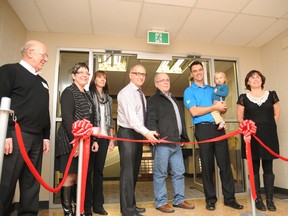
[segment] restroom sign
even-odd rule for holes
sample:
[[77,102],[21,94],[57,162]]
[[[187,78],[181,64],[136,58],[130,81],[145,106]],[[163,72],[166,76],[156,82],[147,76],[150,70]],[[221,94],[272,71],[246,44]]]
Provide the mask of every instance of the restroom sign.
[[164,45],[169,45],[169,32],[153,31],[148,31],[147,38],[147,43],[153,44]]

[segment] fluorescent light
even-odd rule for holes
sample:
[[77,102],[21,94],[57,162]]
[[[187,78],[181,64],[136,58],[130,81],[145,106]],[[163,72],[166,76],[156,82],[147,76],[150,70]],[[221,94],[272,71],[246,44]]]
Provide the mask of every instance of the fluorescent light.
[[127,70],[127,58],[126,56],[122,57],[121,55],[115,55],[111,54],[109,55],[103,54],[105,55],[98,55],[98,70],[108,71],[121,72],[126,72]]
[[177,74],[182,74],[184,72],[184,68],[181,68],[181,65],[182,67],[184,61],[185,61],[184,57],[183,59],[177,59],[176,61],[174,60],[175,63],[173,65],[173,61],[162,61],[160,65],[156,71],[156,73],[161,73],[161,72]]

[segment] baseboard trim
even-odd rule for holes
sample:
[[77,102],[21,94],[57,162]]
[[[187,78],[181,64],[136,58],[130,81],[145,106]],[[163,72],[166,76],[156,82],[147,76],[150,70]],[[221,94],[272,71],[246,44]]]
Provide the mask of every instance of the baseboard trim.
[[[288,193],[288,189],[286,189],[278,187],[274,187],[274,194],[276,194],[287,195]],[[49,209],[49,201],[40,201],[39,205],[40,209]],[[13,212],[16,208],[17,210],[17,208],[19,204],[18,202],[14,203],[13,204]],[[261,188],[261,193],[263,193],[264,195],[265,191],[264,193],[264,188]]]
[[[42,209],[49,209],[49,201],[40,201],[39,204],[39,208]],[[14,211],[18,208],[19,202],[15,202],[14,204],[13,202],[12,209]]]

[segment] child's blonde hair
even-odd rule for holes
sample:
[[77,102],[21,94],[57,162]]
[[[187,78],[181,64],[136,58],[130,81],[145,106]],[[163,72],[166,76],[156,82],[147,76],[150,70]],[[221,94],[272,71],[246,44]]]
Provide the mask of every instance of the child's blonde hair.
[[225,81],[223,82],[226,84],[227,84],[227,80],[226,76],[224,72],[215,72],[214,75],[214,81],[215,83],[215,79],[216,75],[221,74],[223,75]]

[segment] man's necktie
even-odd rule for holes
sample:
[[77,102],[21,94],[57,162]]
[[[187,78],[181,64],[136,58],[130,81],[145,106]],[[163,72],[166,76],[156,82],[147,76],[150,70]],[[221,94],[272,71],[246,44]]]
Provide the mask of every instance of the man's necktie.
[[146,119],[146,111],[144,99],[144,95],[141,89],[139,88],[137,91],[139,92],[141,100],[142,105],[143,115],[144,123]]

